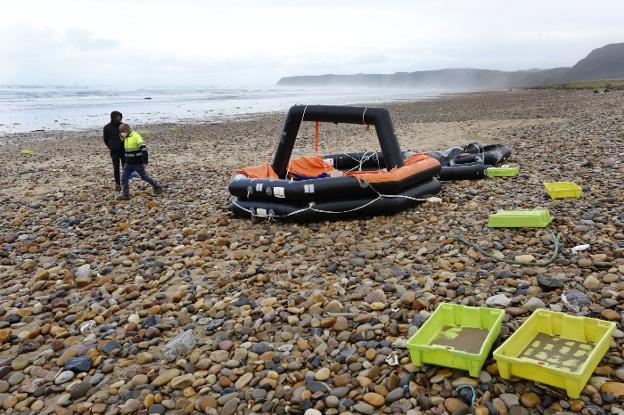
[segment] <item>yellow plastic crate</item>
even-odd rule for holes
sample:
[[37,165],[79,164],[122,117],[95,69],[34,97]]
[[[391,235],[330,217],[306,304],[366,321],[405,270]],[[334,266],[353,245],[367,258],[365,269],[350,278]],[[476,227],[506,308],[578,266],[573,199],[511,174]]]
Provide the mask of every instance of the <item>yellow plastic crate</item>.
[[410,352],[412,363],[416,366],[430,364],[459,369],[468,370],[471,377],[478,377],[483,364],[489,353],[492,346],[499,334],[505,310],[482,307],[474,307],[445,303],[441,303],[432,314],[413,336],[407,341],[407,347]]
[[488,227],[537,227],[542,228],[548,226],[552,221],[552,217],[548,209],[517,209],[513,210],[499,210],[494,214],[489,215],[488,220]]
[[488,167],[486,170],[486,175],[492,177],[514,177],[519,175],[519,166],[503,166],[501,167]]
[[513,376],[531,380],[564,389],[570,398],[578,398],[589,378],[610,346],[611,336],[616,327],[615,323],[591,318],[567,315],[568,314],[541,309],[534,312],[494,353],[499,372],[502,378],[508,379]]
[[546,192],[552,199],[571,198],[579,198],[582,192],[582,188],[573,182],[544,182],[544,187]]

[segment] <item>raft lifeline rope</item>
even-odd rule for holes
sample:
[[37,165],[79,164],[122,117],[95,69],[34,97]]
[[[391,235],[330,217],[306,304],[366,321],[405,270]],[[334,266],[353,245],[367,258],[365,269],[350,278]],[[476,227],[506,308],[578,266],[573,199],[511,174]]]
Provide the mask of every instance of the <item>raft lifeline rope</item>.
[[473,386],[468,384],[464,384],[459,386],[453,390],[452,395],[458,397],[459,397],[459,393],[461,389],[465,388],[469,388],[471,392],[472,397],[471,398],[471,411],[473,415],[476,414],[476,407],[477,393]]
[[357,165],[352,168],[344,171],[346,172],[350,172],[355,170],[362,171],[362,167],[365,162],[369,160],[375,156],[377,156],[378,170],[381,170],[379,157],[377,153],[378,152],[372,151],[370,153],[365,151],[360,159],[353,157],[348,153],[344,152],[343,154],[347,157],[359,164]]
[[538,261],[530,263],[504,258],[500,258],[488,252],[478,244],[467,240],[459,235],[451,233],[446,235],[448,237],[454,240],[470,247],[496,262],[503,262],[509,264],[522,265],[526,265],[528,264],[543,267],[551,265],[559,256],[562,249],[559,235],[550,229],[550,234],[554,242],[554,248],[550,258],[544,261]]
[[268,214],[265,216],[261,216],[254,213],[252,209],[245,208],[240,205],[234,200],[232,203],[242,210],[250,214],[252,218],[257,217],[266,217],[270,220],[274,218],[285,218],[307,211],[311,211],[320,213],[335,214],[342,214],[354,212],[362,209],[374,203],[383,198],[399,198],[408,199],[417,202],[438,202],[441,200],[437,197],[421,198],[416,198],[404,195],[388,195],[379,193],[378,191],[371,186],[368,187],[375,192],[377,196],[376,198],[358,207],[342,211],[332,211],[319,209],[315,208],[312,201],[309,206],[289,213],[285,215]]

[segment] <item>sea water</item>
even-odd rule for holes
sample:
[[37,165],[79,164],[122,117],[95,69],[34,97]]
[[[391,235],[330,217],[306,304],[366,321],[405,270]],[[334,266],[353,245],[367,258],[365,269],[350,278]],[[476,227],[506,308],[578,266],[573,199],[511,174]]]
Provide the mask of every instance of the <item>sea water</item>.
[[358,89],[350,88],[317,89],[289,88],[256,89],[197,87],[149,87],[131,88],[83,86],[52,86],[0,85],[0,134],[35,131],[40,130],[79,130],[101,127],[109,121],[111,111],[116,110],[124,113],[124,120],[133,124],[179,122],[216,122],[233,117],[264,112],[285,111],[294,104],[317,104],[338,105],[362,103],[374,103],[424,99],[452,91],[363,88]]

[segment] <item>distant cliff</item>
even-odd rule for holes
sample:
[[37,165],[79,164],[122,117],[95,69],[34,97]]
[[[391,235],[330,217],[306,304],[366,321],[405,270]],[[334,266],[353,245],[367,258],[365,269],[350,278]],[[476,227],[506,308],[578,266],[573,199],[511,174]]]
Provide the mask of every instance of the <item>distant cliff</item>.
[[520,71],[503,71],[483,69],[446,69],[410,72],[399,72],[392,74],[369,74],[302,76],[284,77],[277,82],[277,86],[298,87],[362,86],[367,87],[398,87],[456,89],[468,88],[473,89],[490,89],[533,86],[577,80],[612,79],[624,78],[624,43],[606,45],[593,51],[571,68],[557,68],[541,70],[537,69]]
[[618,43],[616,44],[611,44],[595,49],[573,66],[563,77],[565,81],[591,80],[602,79],[617,79],[624,78],[624,43]]

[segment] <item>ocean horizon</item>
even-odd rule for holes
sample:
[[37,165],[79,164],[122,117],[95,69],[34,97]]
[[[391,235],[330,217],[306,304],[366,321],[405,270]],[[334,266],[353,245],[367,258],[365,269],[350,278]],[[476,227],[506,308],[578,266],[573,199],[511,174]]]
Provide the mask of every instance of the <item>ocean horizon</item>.
[[116,110],[124,113],[124,120],[132,124],[142,124],[188,122],[216,122],[238,116],[286,110],[294,104],[317,104],[338,105],[407,101],[431,98],[454,91],[414,89],[352,88],[338,88],[316,89],[278,87],[261,89],[178,86],[125,88],[120,87],[53,85],[0,85],[0,134],[20,133],[36,131],[71,130],[85,130],[103,126],[108,122],[110,112]]

